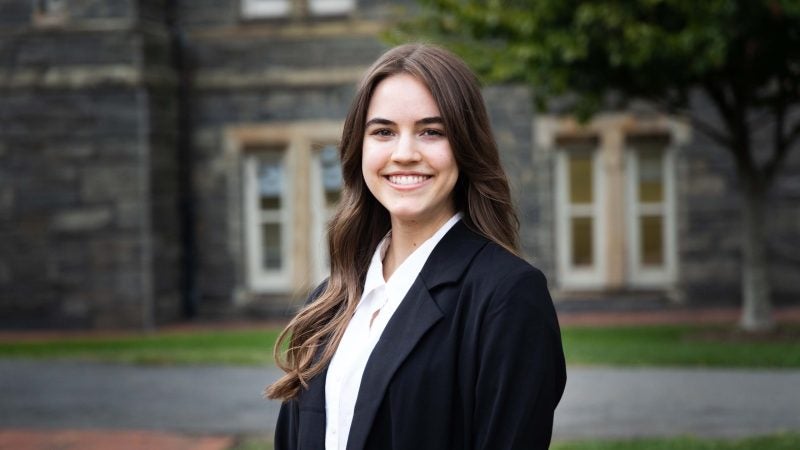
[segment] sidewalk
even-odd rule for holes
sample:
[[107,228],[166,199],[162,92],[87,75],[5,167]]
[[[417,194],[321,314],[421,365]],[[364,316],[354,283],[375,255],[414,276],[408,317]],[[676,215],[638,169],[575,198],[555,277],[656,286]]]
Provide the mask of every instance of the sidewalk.
[[173,433],[153,431],[121,431],[99,430],[46,430],[19,429],[15,430],[0,430],[0,450],[146,450],[228,450],[234,443],[234,438],[225,436],[189,436]]
[[[560,325],[593,326],[634,325],[679,324],[728,324],[733,325],[738,323],[741,312],[739,308],[731,307],[701,308],[676,307],[631,311],[606,310],[602,311],[558,311]],[[790,306],[774,309],[774,319],[779,324],[800,323],[800,306]]]

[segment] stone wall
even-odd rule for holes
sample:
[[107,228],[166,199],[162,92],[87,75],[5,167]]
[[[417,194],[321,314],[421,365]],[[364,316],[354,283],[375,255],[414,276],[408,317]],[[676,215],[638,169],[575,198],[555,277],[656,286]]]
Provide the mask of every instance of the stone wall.
[[138,4],[128,1],[71,1],[61,17],[43,17],[32,9],[35,2],[5,1],[0,2],[0,96],[0,228],[0,327],[93,327],[148,326],[158,319],[175,316],[175,306],[166,307],[164,316],[154,314],[154,303],[166,305],[177,302],[177,283],[164,279],[173,275],[156,266],[172,267],[176,258],[174,187],[168,180],[175,165],[170,133],[157,128],[168,125],[171,96],[168,77],[151,77],[148,64],[153,45],[145,46],[148,32],[140,32]]
[[[742,231],[742,192],[733,157],[729,150],[721,147],[701,133],[694,131],[690,144],[683,150],[678,168],[678,181],[680,283],[686,301],[696,304],[739,304],[741,297]],[[796,302],[800,287],[800,280],[797,276],[800,271],[800,185],[798,175],[800,171],[800,149],[794,148],[770,191],[767,209],[767,227],[769,268],[775,303]],[[717,116],[712,106],[701,96],[696,96],[693,103],[693,109],[714,124]],[[771,154],[771,136],[759,135],[756,140],[760,159]]]

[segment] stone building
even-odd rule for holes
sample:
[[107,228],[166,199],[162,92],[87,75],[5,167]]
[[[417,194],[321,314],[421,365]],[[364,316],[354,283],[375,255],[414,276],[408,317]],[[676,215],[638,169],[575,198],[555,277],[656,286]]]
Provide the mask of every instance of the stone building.
[[[120,0],[0,0],[0,327],[144,327],[190,315],[287,314],[325,273],[328,261],[322,244],[325,224],[337,200],[341,183],[335,151],[341,125],[359,75],[386,48],[377,36],[410,0],[232,0],[196,1]],[[537,114],[528,89],[518,86],[490,86],[484,91],[521,217],[524,255],[547,273],[555,298],[664,298],[691,303],[738,302],[740,273],[739,196],[731,157],[680,121],[637,110],[603,114],[584,127],[568,118]],[[773,191],[771,203],[771,271],[778,301],[795,298],[800,291],[800,156],[795,152]]]

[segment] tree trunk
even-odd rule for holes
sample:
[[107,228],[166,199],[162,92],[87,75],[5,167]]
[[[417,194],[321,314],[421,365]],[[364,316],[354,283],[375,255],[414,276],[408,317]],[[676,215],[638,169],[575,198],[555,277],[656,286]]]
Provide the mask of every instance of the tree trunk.
[[768,263],[766,251],[765,216],[767,191],[766,187],[751,175],[744,176],[743,243],[742,287],[743,303],[740,327],[748,332],[765,331],[774,328],[771,304],[771,289],[768,274]]

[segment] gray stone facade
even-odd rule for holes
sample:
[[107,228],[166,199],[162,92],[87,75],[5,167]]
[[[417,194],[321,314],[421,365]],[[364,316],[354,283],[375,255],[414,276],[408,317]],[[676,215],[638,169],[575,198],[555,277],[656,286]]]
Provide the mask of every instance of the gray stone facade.
[[[737,176],[733,157],[727,149],[722,148],[700,133],[693,133],[691,142],[684,149],[678,170],[680,182],[679,189],[680,226],[679,231],[680,283],[687,301],[698,303],[738,303],[740,298],[742,231],[742,191]],[[774,303],[797,303],[800,298],[800,196],[800,149],[794,148],[787,158],[770,191],[770,198],[767,207],[767,249]],[[700,97],[693,102],[693,108],[711,120],[716,118],[713,108]],[[762,147],[758,154],[760,158],[767,156],[772,152],[771,136],[759,135],[758,141]],[[766,134],[771,132],[771,126],[765,129]]]
[[[377,38],[399,6],[411,6],[412,1],[357,0],[355,11],[345,16],[313,17],[305,1],[293,0],[293,12],[287,18],[251,19],[243,17],[240,0],[191,1],[123,0],[71,0],[52,15],[34,9],[34,1],[0,0],[0,327],[145,327],[183,317],[189,298],[202,316],[215,317],[221,314],[286,314],[302,295],[302,289],[268,293],[254,292],[248,280],[243,198],[243,168],[245,139],[270,128],[269,140],[289,126],[303,131],[342,122],[359,75],[387,47]],[[675,166],[678,275],[669,295],[689,303],[738,302],[740,273],[739,196],[731,156],[694,132],[689,143],[680,147]],[[539,118],[527,89],[519,86],[491,86],[484,91],[520,214],[524,255],[547,273],[556,294],[559,290],[554,155],[538,147],[535,124]],[[778,301],[795,300],[800,292],[800,153],[794,152],[773,190],[770,241],[773,284]],[[178,28],[169,27],[168,13],[173,6]],[[182,42],[182,54],[172,52],[175,38]],[[188,154],[180,156],[180,139],[188,144]],[[189,240],[181,220],[190,220]],[[189,94],[180,104],[180,91]]]
[[66,11],[35,11],[33,1],[0,1],[0,193],[0,318],[2,327],[144,327],[179,316],[179,292],[176,271],[180,250],[176,236],[174,122],[174,78],[169,68],[167,35],[159,2],[107,1],[69,1]]

